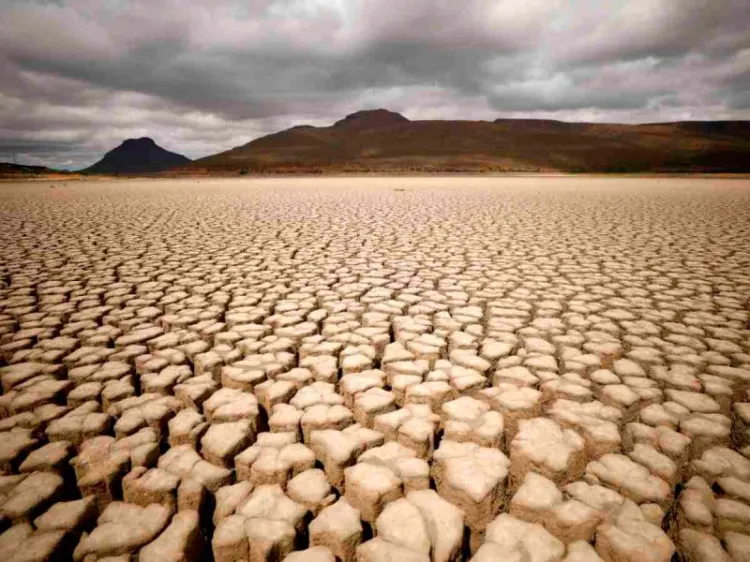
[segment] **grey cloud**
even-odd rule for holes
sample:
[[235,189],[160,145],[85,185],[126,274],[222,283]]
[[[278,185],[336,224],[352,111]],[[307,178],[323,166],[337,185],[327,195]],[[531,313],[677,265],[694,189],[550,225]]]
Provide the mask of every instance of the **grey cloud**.
[[690,52],[716,53],[720,55],[750,46],[750,39],[746,32],[750,17],[745,0],[631,0],[627,2],[602,2],[595,0],[584,0],[579,3],[588,8],[581,11],[581,19],[574,10],[562,17],[567,26],[562,29],[560,36],[568,39],[556,53],[556,57],[582,61],[632,60],[649,56],[664,57],[678,57]]
[[0,8],[0,159],[8,159],[4,147],[20,143],[29,158],[88,165],[127,136],[149,135],[171,149],[195,158],[242,144],[259,135],[299,123],[326,124],[365,106],[387,106],[412,118],[449,118],[544,117],[609,121],[655,121],[682,118],[749,118],[750,64],[750,15],[743,0],[633,0],[625,4],[616,0],[468,0],[460,3],[452,0],[278,0],[219,2],[61,0],[57,2],[8,0]]

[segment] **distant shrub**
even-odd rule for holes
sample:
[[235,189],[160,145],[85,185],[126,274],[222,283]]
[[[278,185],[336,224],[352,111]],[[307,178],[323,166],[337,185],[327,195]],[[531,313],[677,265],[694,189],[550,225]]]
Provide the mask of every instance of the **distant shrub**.
[[246,168],[244,168],[239,171],[240,176],[241,175],[247,175],[249,172],[250,171]]

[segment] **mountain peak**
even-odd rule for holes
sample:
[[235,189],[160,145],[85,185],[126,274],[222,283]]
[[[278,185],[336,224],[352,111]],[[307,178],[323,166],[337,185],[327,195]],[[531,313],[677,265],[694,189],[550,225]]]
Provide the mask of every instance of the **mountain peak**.
[[140,138],[135,138],[127,139],[122,142],[121,146],[136,146],[140,145],[145,146],[157,146],[155,141],[149,137],[142,137]]
[[365,128],[388,126],[401,124],[409,122],[407,118],[400,114],[386,109],[374,109],[372,110],[362,110],[348,115],[343,119],[335,123],[334,127],[348,126],[367,127]]
[[125,139],[118,147],[106,153],[104,157],[98,162],[84,171],[91,173],[116,174],[121,173],[137,174],[142,173],[156,173],[191,162],[185,156],[167,151],[161,147],[150,137]]

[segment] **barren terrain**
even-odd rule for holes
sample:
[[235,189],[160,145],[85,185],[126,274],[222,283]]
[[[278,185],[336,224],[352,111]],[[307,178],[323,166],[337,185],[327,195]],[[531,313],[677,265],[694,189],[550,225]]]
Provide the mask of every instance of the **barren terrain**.
[[409,120],[400,114],[381,109],[356,112],[328,127],[297,126],[255,139],[244,145],[197,160],[169,173],[214,174],[228,173],[271,174],[308,174],[363,173],[386,174],[528,172],[592,173],[750,173],[750,121],[695,121],[633,125],[609,123],[581,123],[527,119],[498,119],[494,121]]
[[6,561],[298,561],[397,561],[668,562],[676,552],[684,561],[750,561],[750,181],[744,180],[589,178],[366,178],[0,183],[0,560]]

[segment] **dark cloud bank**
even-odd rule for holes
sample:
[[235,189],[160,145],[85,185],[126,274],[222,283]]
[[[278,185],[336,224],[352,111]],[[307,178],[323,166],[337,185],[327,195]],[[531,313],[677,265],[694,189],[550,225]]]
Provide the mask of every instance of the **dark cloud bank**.
[[296,0],[219,2],[211,0],[3,0],[0,4],[0,162],[15,154],[18,162],[76,169],[90,164],[126,137],[152,136],[165,148],[196,158],[245,143],[260,135],[300,123],[327,125],[347,114],[363,108],[386,107],[414,119],[530,117],[583,121],[643,122],[700,119],[750,119],[750,12],[746,0],[424,0]]

